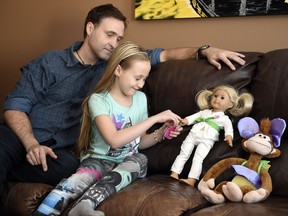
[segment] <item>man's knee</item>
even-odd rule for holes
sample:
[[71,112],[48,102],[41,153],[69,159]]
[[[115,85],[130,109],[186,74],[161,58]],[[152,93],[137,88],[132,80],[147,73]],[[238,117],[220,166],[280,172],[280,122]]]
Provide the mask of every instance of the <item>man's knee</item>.
[[56,149],[55,154],[57,155],[57,159],[50,158],[52,157],[47,158],[48,170],[51,169],[51,172],[49,172],[49,175],[54,176],[55,180],[54,181],[56,184],[62,180],[60,179],[67,178],[76,172],[76,171],[80,164],[79,159],[72,154],[72,153],[65,150],[57,151]]

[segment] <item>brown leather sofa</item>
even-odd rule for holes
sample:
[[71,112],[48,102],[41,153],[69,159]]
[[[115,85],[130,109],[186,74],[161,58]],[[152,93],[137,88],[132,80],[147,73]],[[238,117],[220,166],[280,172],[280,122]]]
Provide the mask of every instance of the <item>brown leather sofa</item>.
[[[171,140],[165,140],[161,143],[143,152],[148,158],[148,176],[135,182],[129,186],[105,200],[98,208],[104,211],[107,216],[164,216],[191,215],[196,216],[211,215],[215,216],[220,215],[232,216],[245,215],[288,215],[288,129],[286,129],[280,149],[282,153],[280,157],[270,160],[271,167],[269,171],[273,182],[273,190],[268,199],[260,203],[252,204],[227,202],[220,205],[213,205],[203,198],[200,192],[195,188],[188,186],[169,177],[171,165],[178,154],[182,142],[190,130],[190,126],[185,128],[179,137]],[[204,59],[199,61],[191,60],[171,61],[157,65],[153,67],[144,89],[148,97],[149,103],[149,110],[151,115],[169,109],[183,117],[198,111],[194,99],[196,92],[204,88],[209,88],[219,84],[230,84],[237,88],[250,91],[255,96],[255,102],[250,116],[258,121],[265,117],[274,118],[279,117],[285,119],[288,124],[288,48],[265,53],[253,52],[243,52],[246,56],[246,62],[244,66],[237,65],[237,70],[233,72],[223,65],[219,72]],[[30,215],[44,197],[53,187],[45,184],[25,183],[11,183],[9,193],[5,196],[7,209],[10,216]],[[221,159],[229,157],[249,157],[241,148],[241,138],[238,133],[236,126],[238,118],[232,118],[235,132],[234,147],[230,148],[223,140],[223,132],[220,136],[221,141],[216,143],[203,163],[203,175],[211,166]],[[186,177],[191,164],[191,158],[186,164],[182,175]],[[223,177],[228,178],[230,174],[228,175]]]

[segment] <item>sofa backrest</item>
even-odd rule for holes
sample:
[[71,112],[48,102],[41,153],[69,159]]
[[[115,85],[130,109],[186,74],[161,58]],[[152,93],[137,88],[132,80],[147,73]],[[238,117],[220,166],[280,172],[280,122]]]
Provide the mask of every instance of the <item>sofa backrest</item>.
[[223,65],[221,70],[217,70],[214,66],[210,65],[206,60],[202,60],[198,61],[194,60],[181,60],[169,61],[153,66],[145,86],[144,90],[146,93],[149,100],[150,112],[152,114],[158,113],[164,110],[169,109],[183,117],[190,115],[198,111],[195,101],[195,96],[197,92],[205,88],[211,88],[217,85],[224,84],[228,84],[233,86],[238,89],[243,90],[247,89],[255,75],[257,64],[261,57],[261,53],[245,53],[246,57],[246,63],[244,66],[236,65],[237,67],[236,71],[231,71],[227,66]]
[[[288,49],[280,49],[268,52],[264,54],[261,60],[258,64],[255,77],[251,85],[251,93],[256,97],[251,115],[259,122],[260,119],[267,117],[271,119],[276,118],[281,118],[285,120],[288,125],[288,69]],[[273,187],[272,194],[283,195],[288,196],[288,146],[288,129],[287,127],[282,138],[280,147],[281,153],[280,157],[272,159],[270,159],[271,168],[269,170],[272,179]]]
[[[259,63],[257,67],[256,74],[255,78],[251,84],[251,92],[255,98],[254,106],[253,110],[251,114],[255,119],[259,121],[262,117],[277,118],[281,118],[285,119],[288,125],[288,83],[288,49],[281,49],[279,50],[274,50],[263,55],[262,59]],[[286,130],[285,136],[288,136],[288,130]]]
[[[255,101],[250,116],[254,118],[258,121],[262,118],[268,117],[271,118],[279,117],[284,118],[288,124],[288,103],[286,103],[288,96],[288,85],[285,85],[288,74],[288,67],[286,63],[288,59],[288,49],[276,50],[268,53],[250,52],[243,52],[245,55],[246,64],[242,66],[236,65],[236,70],[232,71],[226,66],[222,64],[222,69],[218,71],[215,67],[211,65],[205,60],[185,60],[169,61],[153,66],[143,90],[146,94],[148,98],[150,116],[167,109],[171,110],[179,115],[183,118],[198,111],[195,101],[195,97],[196,93],[204,88],[212,88],[217,85],[222,84],[228,84],[233,86],[240,91],[247,91],[253,94]],[[170,140],[165,140],[161,143],[143,151],[148,156],[148,174],[157,173],[169,174],[171,166],[180,151],[180,146],[190,130],[191,126],[187,126],[177,138]],[[202,177],[212,165],[222,159],[230,157],[237,157],[248,158],[248,154],[243,150],[241,145],[242,139],[239,134],[237,128],[237,123],[239,119],[233,117],[234,135],[233,148],[230,147],[223,141],[224,137],[223,132],[220,133],[220,140],[216,143],[203,162],[203,168]],[[272,166],[270,169],[272,180],[275,184],[273,193],[288,196],[288,189],[283,190],[283,172],[287,177],[285,182],[288,186],[288,165],[286,169],[281,165],[288,156],[288,140],[283,138],[281,148],[282,154],[281,158],[271,159]],[[186,177],[190,169],[192,163],[191,158],[185,165],[182,175]],[[232,173],[228,173],[223,176],[224,179]],[[280,165],[281,173],[277,173]],[[151,128],[152,131],[160,125]],[[288,133],[288,128],[285,132],[286,137]]]

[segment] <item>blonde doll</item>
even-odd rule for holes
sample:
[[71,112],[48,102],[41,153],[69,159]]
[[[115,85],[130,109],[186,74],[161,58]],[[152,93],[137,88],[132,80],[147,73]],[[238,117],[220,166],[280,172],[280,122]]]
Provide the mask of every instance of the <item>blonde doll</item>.
[[196,96],[196,101],[201,111],[200,111],[181,120],[180,124],[181,126],[195,124],[191,129],[188,135],[182,144],[180,153],[175,160],[171,169],[171,178],[179,179],[179,175],[182,171],[185,164],[189,158],[195,146],[197,146],[194,155],[191,168],[187,179],[180,179],[182,181],[192,186],[194,186],[200,175],[202,170],[202,165],[203,161],[215,143],[219,138],[219,133],[222,128],[225,132],[225,140],[232,148],[233,132],[232,122],[226,114],[226,112],[234,116],[241,116],[249,113],[253,104],[253,96],[248,93],[239,94],[233,87],[224,85],[215,87],[213,90],[201,90]]

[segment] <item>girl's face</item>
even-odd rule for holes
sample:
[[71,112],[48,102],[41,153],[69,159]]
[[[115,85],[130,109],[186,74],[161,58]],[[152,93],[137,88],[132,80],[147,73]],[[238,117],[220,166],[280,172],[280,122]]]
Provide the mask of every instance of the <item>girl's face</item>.
[[228,94],[225,90],[219,89],[212,95],[211,100],[210,102],[214,112],[219,111],[225,112],[228,109],[233,107],[233,103],[232,103]]
[[131,67],[125,70],[119,65],[118,66],[116,70],[115,75],[119,78],[115,80],[122,94],[126,96],[132,96],[139,90],[143,87],[148,76],[150,71],[151,67],[150,61],[136,60],[132,62]]

